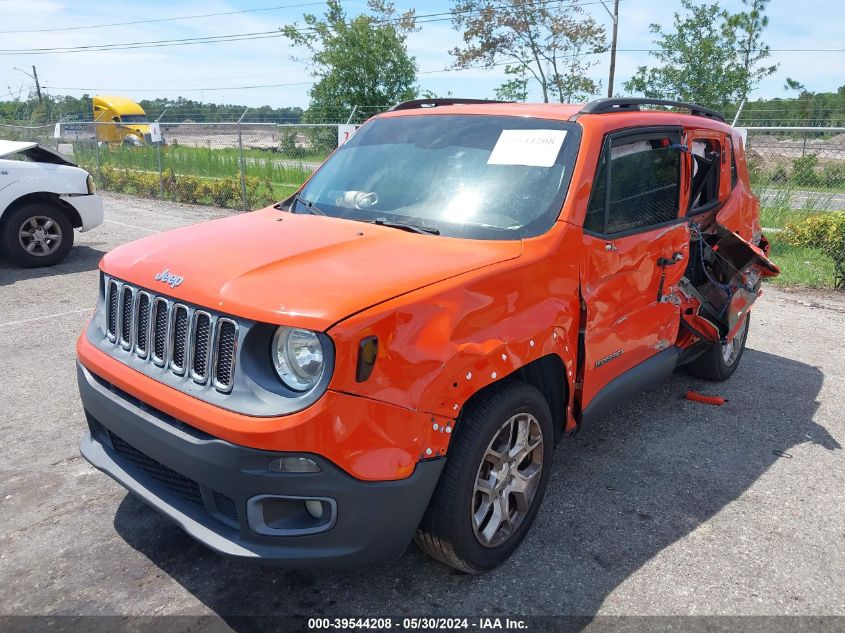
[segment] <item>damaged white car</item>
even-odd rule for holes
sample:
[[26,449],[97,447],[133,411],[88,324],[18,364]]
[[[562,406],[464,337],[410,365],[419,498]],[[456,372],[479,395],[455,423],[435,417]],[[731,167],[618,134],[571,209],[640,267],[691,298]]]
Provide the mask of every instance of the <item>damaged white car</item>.
[[74,243],[74,230],[87,231],[101,224],[104,216],[102,200],[96,193],[93,179],[89,173],[58,152],[33,142],[0,140],[0,253],[26,267],[42,267],[57,264],[67,256]]

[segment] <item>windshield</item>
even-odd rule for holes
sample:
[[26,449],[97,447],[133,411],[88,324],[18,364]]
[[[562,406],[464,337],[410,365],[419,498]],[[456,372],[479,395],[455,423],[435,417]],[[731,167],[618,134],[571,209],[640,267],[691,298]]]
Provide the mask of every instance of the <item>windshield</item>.
[[143,114],[136,114],[134,115],[121,115],[120,119],[122,123],[137,124],[144,124],[148,123],[147,115]]
[[442,235],[483,239],[517,239],[541,234],[551,227],[560,212],[570,178],[580,134],[578,126],[567,122],[523,117],[475,115],[416,115],[376,119],[366,124],[330,157],[305,186],[292,210],[308,212],[307,202],[327,215],[358,220],[400,222],[436,229]]

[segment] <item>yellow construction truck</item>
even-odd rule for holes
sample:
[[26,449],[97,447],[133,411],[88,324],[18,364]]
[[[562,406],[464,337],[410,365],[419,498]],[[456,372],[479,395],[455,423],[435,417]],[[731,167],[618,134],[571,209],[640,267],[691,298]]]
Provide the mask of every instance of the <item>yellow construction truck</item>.
[[96,140],[100,143],[107,143],[111,145],[140,146],[151,144],[149,120],[143,108],[137,103],[124,97],[114,96],[98,96],[92,98],[93,115],[96,129]]

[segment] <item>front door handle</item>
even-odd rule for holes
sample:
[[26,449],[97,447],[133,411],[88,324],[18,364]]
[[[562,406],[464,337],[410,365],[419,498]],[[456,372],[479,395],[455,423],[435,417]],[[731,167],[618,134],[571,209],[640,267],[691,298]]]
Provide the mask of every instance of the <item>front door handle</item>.
[[657,261],[657,265],[664,268],[667,266],[674,265],[684,259],[683,253],[679,252],[674,252],[671,258],[660,257]]
[[659,303],[663,301],[663,293],[666,275],[666,267],[673,265],[683,260],[683,253],[679,252],[673,253],[671,258],[666,258],[662,257],[657,260],[657,266],[662,268],[657,295],[657,302]]

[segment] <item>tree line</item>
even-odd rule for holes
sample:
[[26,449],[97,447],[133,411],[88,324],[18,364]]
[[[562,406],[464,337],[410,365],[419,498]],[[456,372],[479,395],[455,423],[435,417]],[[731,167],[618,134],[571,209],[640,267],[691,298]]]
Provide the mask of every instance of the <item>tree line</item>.
[[[158,98],[154,99],[141,99],[137,101],[152,121],[164,113],[163,121],[230,122],[236,121],[248,109],[247,121],[269,121],[283,123],[299,123],[302,119],[305,110],[299,107],[273,107],[268,105],[248,108],[244,105],[232,104],[216,104],[187,99],[181,96],[175,99]],[[84,94],[80,97],[44,94],[41,101],[33,94],[22,100],[0,101],[0,122],[10,122],[36,125],[53,123],[60,120],[71,121],[91,121],[93,113],[90,94]]]
[[[681,9],[674,13],[671,26],[650,25],[653,41],[650,63],[640,66],[624,85],[624,94],[692,102],[721,110],[735,110],[738,103],[746,101],[743,120],[774,110],[771,120],[784,118],[842,125],[843,87],[836,92],[812,93],[791,77],[785,80],[786,99],[753,100],[753,94],[762,80],[778,71],[764,38],[769,21],[766,11],[769,0],[741,0],[741,11],[732,14],[715,2],[681,0]],[[542,0],[453,0],[450,15],[452,26],[462,34],[462,43],[451,50],[448,69],[501,68],[507,79],[489,96],[510,101],[581,102],[600,95],[603,80],[595,75],[595,68],[609,47],[606,30],[575,0],[565,3]],[[389,0],[368,0],[366,11],[350,18],[338,0],[327,0],[323,15],[303,14],[302,23],[281,28],[281,33],[302,53],[293,59],[306,64],[314,78],[308,109],[263,107],[250,110],[249,119],[285,122],[340,122],[355,110],[358,122],[393,103],[415,98],[439,96],[418,86],[419,66],[407,47],[408,36],[438,14],[418,14],[414,9],[400,13]],[[139,101],[152,118],[167,108],[167,120],[187,119],[199,122],[234,121],[242,114],[244,106],[204,103],[180,97]],[[0,118],[20,120],[22,112],[36,121],[58,119],[57,114],[90,115],[90,97],[47,96],[41,105],[30,100],[0,102]]]

